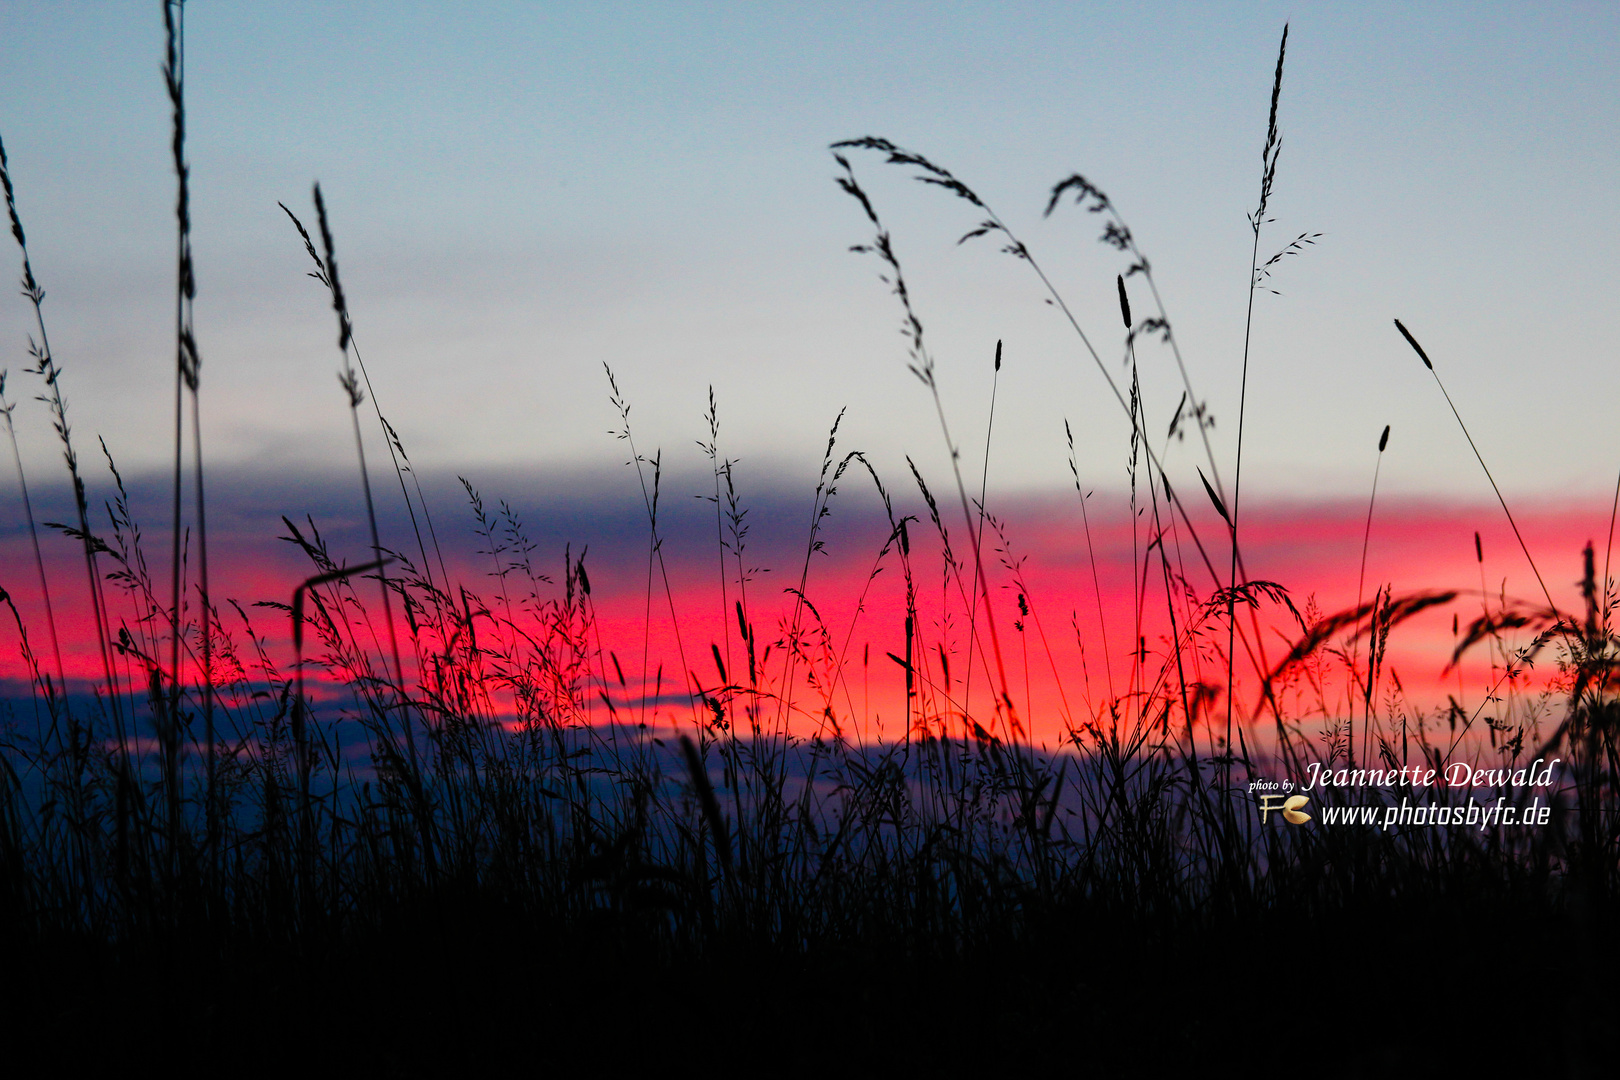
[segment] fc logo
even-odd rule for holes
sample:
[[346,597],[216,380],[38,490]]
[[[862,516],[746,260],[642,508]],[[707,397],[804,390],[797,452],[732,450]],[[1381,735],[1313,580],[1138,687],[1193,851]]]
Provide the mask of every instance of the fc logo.
[[1300,808],[1308,804],[1308,797],[1296,794],[1286,798],[1276,794],[1261,794],[1259,798],[1260,802],[1260,812],[1262,823],[1268,820],[1269,813],[1280,810],[1285,820],[1294,825],[1298,825],[1311,820],[1310,815],[1301,812]]

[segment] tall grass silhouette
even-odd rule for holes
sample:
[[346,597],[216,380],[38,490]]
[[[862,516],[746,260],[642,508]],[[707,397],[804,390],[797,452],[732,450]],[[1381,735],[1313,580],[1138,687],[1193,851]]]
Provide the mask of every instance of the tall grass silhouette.
[[[309,1036],[362,1045],[366,1061],[408,1066],[423,1046],[474,1055],[458,1032],[493,1017],[515,1043],[544,1027],[548,1053],[594,1052],[625,1037],[620,1013],[683,994],[694,1007],[670,1040],[698,1045],[712,1023],[740,1048],[795,1042],[798,1057],[838,1059],[815,1033],[830,1002],[849,1002],[851,1059],[868,1065],[1033,1064],[1072,1055],[1115,1064],[1202,1053],[1292,994],[1298,957],[1333,957],[1321,977],[1357,1001],[1390,985],[1367,956],[1493,940],[1580,941],[1586,952],[1535,984],[1562,1010],[1595,999],[1620,872],[1620,704],[1613,695],[1615,587],[1584,552],[1585,619],[1505,599],[1457,634],[1452,662],[1483,646],[1501,658],[1477,709],[1424,716],[1376,695],[1392,632],[1460,595],[1453,589],[1362,595],[1377,492],[1375,468],[1354,607],[1324,614],[1244,568],[1240,544],[1241,442],[1253,300],[1281,259],[1317,239],[1305,232],[1266,264],[1257,260],[1281,146],[1277,115],[1288,30],[1278,51],[1253,232],[1237,456],[1225,470],[1147,259],[1109,197],[1077,172],[1051,188],[1044,215],[1069,199],[1103,220],[1102,242],[1129,263],[1115,278],[1130,381],[1120,380],[1033,253],[978,192],[941,165],[875,135],[832,144],[837,182],[874,234],[853,250],[876,257],[900,307],[909,364],[933,408],[949,458],[960,522],[911,463],[908,505],[831,421],[796,573],[779,613],[752,583],[746,486],[721,444],[720,392],[710,386],[702,448],[711,465],[718,638],[696,641],[666,560],[663,456],[633,439],[630,390],[606,367],[609,397],[638,482],[648,530],[640,641],[604,637],[584,550],[565,549],[555,579],[538,572],[520,516],[463,481],[496,596],[456,578],[401,439],[385,418],[356,343],[322,188],[312,189],[319,243],[284,204],[338,319],[339,375],[355,439],[370,551],[354,565],[333,550],[313,519],[282,519],[310,574],[224,620],[209,590],[180,7],[164,4],[177,205],[175,453],[167,602],[149,571],[117,466],[106,526],[94,523],[3,143],[0,172],[35,325],[30,368],[63,451],[77,524],[53,526],[81,548],[99,675],[72,683],[62,652],[21,456],[14,451],[53,655],[47,670],[7,592],[33,700],[12,703],[0,776],[0,937],[16,961],[4,1006],[53,1040],[71,1037],[87,1007],[111,1039],[173,1029],[175,1001],[234,995],[253,1023],[310,1025],[316,1009],[343,1014]],[[1061,670],[1018,555],[1016,527],[991,512],[988,474],[1003,351],[995,352],[976,498],[895,243],[854,165],[870,152],[971,207],[979,221],[962,240],[994,234],[1036,277],[1128,418],[1133,622],[1106,621],[1086,482],[1066,429],[1098,621],[1104,678]],[[1416,790],[1317,788],[1304,825],[1264,799],[1268,783],[1320,770],[1535,769],[1558,757],[1549,786],[1492,782],[1497,807],[1550,810],[1544,826],[1418,827],[1404,805]],[[849,624],[835,625],[812,567],[828,541],[840,485],[871,483],[886,525]],[[415,551],[386,544],[365,454],[369,423],[389,448]],[[1151,417],[1135,370],[1138,344],[1168,347],[1183,382],[1177,407]],[[1526,664],[1555,651],[1563,715],[1554,722],[1512,695]],[[1322,1010],[1268,1030],[1279,1053],[1343,1037],[1339,1011]],[[903,696],[903,729],[883,733],[870,693],[873,656]],[[201,1061],[227,1047],[243,1022],[211,1011],[186,1036]],[[183,521],[184,414],[189,406],[197,548],[194,593]],[[898,572],[904,615],[897,625],[861,624],[868,595]],[[1609,1027],[1560,1028],[1552,1052],[1578,1071]],[[1423,791],[1426,816],[1462,817],[1476,789]],[[1168,449],[1192,426],[1204,456],[1172,480]],[[1062,704],[1040,718],[1029,671],[1044,659]],[[1315,683],[1321,719],[1296,711],[1307,668],[1342,685]],[[1156,653],[1142,628],[1161,590],[1168,635]],[[1342,824],[1354,808],[1408,816],[1398,828]],[[656,655],[651,627],[661,607],[674,627],[674,656]],[[1495,1048],[1505,1062],[1548,1049],[1526,1041]],[[1478,978],[1486,957],[1451,959],[1452,974]],[[136,605],[134,621],[113,614],[109,584]],[[1152,304],[1133,318],[1130,289],[1146,284]],[[1280,623],[1287,647],[1275,662],[1265,648]],[[0,381],[7,430],[23,421]],[[953,618],[922,618],[925,598]]]

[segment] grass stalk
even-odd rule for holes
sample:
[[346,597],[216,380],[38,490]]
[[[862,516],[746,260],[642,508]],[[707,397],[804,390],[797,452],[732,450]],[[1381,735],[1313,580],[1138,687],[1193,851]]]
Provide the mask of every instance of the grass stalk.
[[[98,541],[90,531],[86,488],[78,466],[60,380],[62,372],[51,349],[42,307],[45,293],[35,277],[16,203],[4,145],[0,140],[0,184],[4,189],[12,234],[20,249],[23,265],[22,292],[31,304],[38,338],[29,337],[29,353],[35,364],[29,371],[42,377],[46,392],[39,399],[49,406],[55,431],[61,443],[73,493],[78,529],[48,523],[78,540],[83,553],[98,656],[103,674],[106,706],[113,719],[121,766],[127,774],[129,750],[126,737],[120,688],[114,671],[108,618],[97,561]],[[77,741],[79,728],[71,723],[73,712],[69,708],[70,725]]]
[[176,357],[173,511],[171,545],[171,643],[169,724],[173,727],[169,815],[177,830],[182,793],[178,755],[183,678],[180,669],[181,599],[183,584],[180,562],[182,503],[182,386],[189,395],[192,433],[194,503],[198,549],[199,614],[202,704],[205,730],[205,816],[208,823],[206,844],[211,864],[217,869],[216,743],[211,600],[200,413],[200,356],[194,334],[192,312],[196,289],[191,243],[189,166],[185,156],[184,37],[184,2],[178,0],[164,5],[167,51],[163,74],[172,109],[172,154],[177,183],[177,281],[175,315]]
[[[359,406],[367,397],[351,362],[352,325],[335,260],[333,241],[320,186],[317,182],[312,189],[324,254],[324,266],[339,325],[339,347],[344,366],[339,379],[350,405],[351,417],[374,560],[381,563],[385,557],[380,540],[359,418]],[[378,566],[378,577],[389,640],[389,657],[392,661],[391,676],[413,770],[417,769],[416,750],[412,723],[406,708],[406,693],[390,590],[385,568]]]
[[[1376,493],[1383,455],[1388,443],[1390,426],[1386,425],[1380,438],[1365,527],[1360,564],[1355,608],[1359,613],[1362,603],[1367,556],[1370,543],[1370,531],[1376,498]],[[1350,709],[1347,713],[1347,754],[1349,767],[1354,770],[1354,712],[1352,700]],[[1359,627],[1352,643],[1350,670],[1354,672],[1359,651]],[[1365,717],[1365,727],[1370,729],[1372,718],[1369,712]]]
[[1226,727],[1227,753],[1231,754],[1234,683],[1235,607],[1239,565],[1239,524],[1247,381],[1253,325],[1254,300],[1259,284],[1258,242],[1271,196],[1281,144],[1277,123],[1277,115],[1289,27],[1285,24],[1279,49],[1272,92],[1267,137],[1262,153],[1262,180],[1258,206],[1250,221],[1252,233],[1251,268],[1246,312],[1233,490],[1230,502],[1231,562],[1229,578],[1231,590],[1228,602],[1228,675]]
[[13,413],[16,406],[5,398],[6,371],[0,370],[0,413],[4,418],[11,447],[38,577],[57,677],[54,689],[48,684],[46,688],[49,699],[65,694],[67,685],[57,626],[35,518],[29,493],[14,424]]
[[1490,484],[1541,589],[1550,611],[1558,614],[1559,608],[1553,599],[1499,487],[1484,460],[1466,425],[1451,399],[1438,372],[1424,350],[1399,319],[1395,319],[1393,324],[1429,370]]
[[[977,501],[978,515],[976,545],[982,546],[982,541],[986,510],[988,470],[994,427],[995,408],[1002,362],[1002,340],[997,340],[993,368],[993,376],[987,421],[985,447],[981,477],[981,492]],[[976,560],[973,585],[970,590],[971,600],[969,622],[967,663],[964,678],[963,705],[964,716],[971,711],[971,691],[979,595],[979,566]]]

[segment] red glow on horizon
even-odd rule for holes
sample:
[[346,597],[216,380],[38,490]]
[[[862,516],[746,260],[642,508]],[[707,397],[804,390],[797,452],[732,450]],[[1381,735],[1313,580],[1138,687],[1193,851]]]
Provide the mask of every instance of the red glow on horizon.
[[[693,691],[721,702],[733,724],[788,725],[800,734],[834,731],[860,741],[898,737],[909,724],[954,736],[1022,733],[1054,746],[1073,728],[1130,719],[1149,694],[1205,686],[1199,716],[1225,731],[1225,609],[1204,607],[1229,556],[1224,534],[1200,524],[1213,575],[1182,526],[1166,530],[1160,547],[1147,521],[1091,513],[1089,552],[1077,503],[1015,506],[999,529],[987,525],[981,555],[994,617],[985,614],[971,552],[958,527],[950,533],[960,572],[947,573],[938,534],[926,520],[908,525],[909,556],[885,535],[830,538],[827,553],[738,585],[733,558],[723,588],[716,553],[664,550],[664,575],[646,562],[590,566],[588,674],[577,689],[585,717],[664,725],[709,718],[712,711]],[[1472,714],[1502,678],[1502,652],[1481,644],[1442,676],[1457,639],[1480,614],[1515,598],[1546,607],[1527,561],[1498,509],[1391,502],[1374,514],[1360,599],[1446,588],[1458,597],[1393,629],[1374,701],[1375,710],[1405,707],[1413,717],[1456,703]],[[1248,579],[1280,583],[1305,624],[1357,605],[1366,508],[1274,504],[1246,508],[1242,526]],[[240,601],[216,606],[247,678],[263,678],[243,615],[280,672],[293,669],[286,612],[251,606],[258,599],[288,603],[294,586],[314,571],[292,545],[224,535],[213,540],[213,594]],[[1596,539],[1601,573],[1607,517],[1568,509],[1521,514],[1520,525],[1561,610],[1581,614],[1580,549]],[[459,558],[451,569],[485,648],[523,653],[548,633],[526,596],[531,584],[508,577],[505,598],[480,561]],[[1364,664],[1368,645],[1345,629],[1311,660],[1280,678],[1276,690],[1291,721],[1363,710],[1338,648]],[[48,564],[65,667],[71,683],[100,680],[81,555],[60,543]],[[1273,667],[1302,635],[1293,611],[1268,600],[1240,620],[1235,716],[1247,724],[1258,694],[1257,666]],[[114,658],[132,691],[145,693],[144,654],[167,666],[167,618],[151,619],[144,591],[107,583],[114,637],[125,631],[133,648]],[[3,549],[9,589],[42,672],[55,670],[27,538],[14,536]],[[29,681],[13,624],[0,657],[0,676],[18,688]],[[1553,670],[1550,652],[1514,686],[1522,693],[1544,685]],[[375,581],[355,581],[351,593],[375,615],[380,609]],[[406,670],[418,665],[404,616],[395,605]],[[383,635],[369,630],[354,640],[382,665]],[[737,623],[740,600],[751,624],[756,677],[749,678],[749,644]],[[498,712],[514,708],[511,689],[484,686]],[[911,697],[906,693],[907,617],[911,610]],[[562,596],[561,584],[541,585],[542,601]],[[1170,639],[1172,617],[1182,644],[1178,665]],[[165,582],[152,584],[159,606],[168,602]],[[311,632],[307,652],[316,657],[320,640]],[[241,677],[222,657],[218,672]],[[1474,556],[1477,528],[1485,559]]]

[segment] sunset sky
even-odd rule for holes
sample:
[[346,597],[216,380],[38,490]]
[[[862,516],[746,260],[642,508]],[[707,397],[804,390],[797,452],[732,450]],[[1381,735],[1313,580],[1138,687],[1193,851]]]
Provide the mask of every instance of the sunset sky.
[[[557,507],[573,507],[577,541],[605,545],[639,504],[602,365],[615,369],[641,452],[661,451],[671,500],[704,492],[707,389],[720,404],[720,448],[758,501],[803,522],[830,423],[846,405],[839,449],[859,449],[913,503],[906,454],[938,490],[954,489],[932,399],[907,371],[900,309],[871,258],[847,250],[872,238],[858,205],[837,189],[829,142],[880,135],[947,166],[983,196],[1039,258],[1117,379],[1126,371],[1114,280],[1128,260],[1096,240],[1100,220],[1071,206],[1042,218],[1052,184],[1078,170],[1110,195],[1150,260],[1195,389],[1215,416],[1214,453],[1232,483],[1253,212],[1278,36],[1291,23],[1279,119],[1284,142],[1260,259],[1307,232],[1321,239],[1281,267],[1255,305],[1244,436],[1244,500],[1304,536],[1317,520],[1343,523],[1326,576],[1348,593],[1379,433],[1389,423],[1370,577],[1478,588],[1470,533],[1485,528],[1509,592],[1533,588],[1488,484],[1436,385],[1391,325],[1398,316],[1423,343],[1510,504],[1533,526],[1568,603],[1581,542],[1603,541],[1620,453],[1614,437],[1620,162],[1620,13],[1612,5],[1028,4],[197,4],[186,11],[187,88],[205,452],[222,507],[221,536],[270,539],[280,514],[330,508],[354,471],[333,314],[278,200],[313,225],[310,183],[322,182],[358,338],[381,404],[431,488],[453,494],[462,474],[558,533]],[[100,485],[99,434],[160,524],[173,392],[173,191],[158,4],[44,5],[0,2],[0,125],[79,445]],[[866,153],[851,160],[890,231],[938,369],[942,404],[971,474],[983,469],[994,344],[1005,341],[988,487],[1040,539],[1073,528],[1054,500],[1074,494],[1062,425],[1072,423],[1082,480],[1121,517],[1130,425],[1034,275],[987,238],[956,245],[981,214]],[[62,506],[59,453],[26,366],[32,311],[19,297],[0,307],[0,345],[29,479],[44,506]],[[1163,434],[1182,391],[1169,350],[1143,340],[1138,350],[1148,431]],[[2,491],[6,574],[27,594],[14,481]],[[1177,489],[1197,492],[1202,453],[1189,438],[1165,458]],[[1377,538],[1400,535],[1413,561],[1395,567]],[[1153,311],[1140,277],[1129,283],[1138,319]]]

